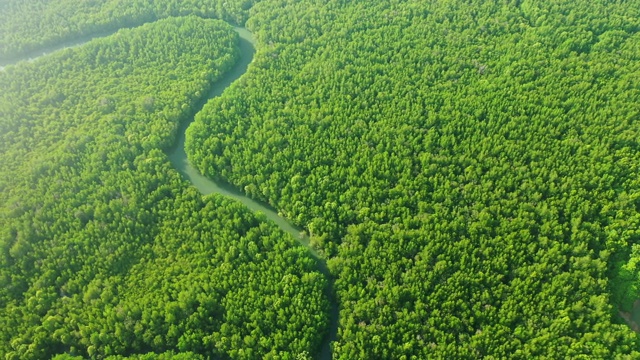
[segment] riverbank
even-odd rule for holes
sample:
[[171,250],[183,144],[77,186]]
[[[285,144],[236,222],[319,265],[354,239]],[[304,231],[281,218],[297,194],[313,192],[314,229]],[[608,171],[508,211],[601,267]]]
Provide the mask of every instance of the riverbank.
[[[253,212],[260,212],[267,219],[274,222],[280,229],[289,234],[309,251],[318,263],[318,270],[327,278],[329,285],[325,291],[331,305],[329,329],[322,343],[317,359],[332,359],[331,342],[336,340],[338,325],[338,308],[333,287],[333,280],[324,259],[309,245],[309,239],[300,228],[298,228],[282,217],[269,205],[251,199],[230,185],[215,181],[200,175],[196,169],[189,164],[184,147],[186,130],[193,121],[195,116],[209,100],[220,95],[235,81],[245,74],[255,54],[255,41],[252,34],[246,28],[236,27],[234,29],[240,36],[239,42],[240,58],[233,68],[212,85],[211,89],[196,106],[192,116],[186,121],[180,124],[178,134],[173,146],[167,152],[171,164],[204,195],[215,193],[228,197],[240,202]],[[62,44],[56,47],[38,52],[42,55],[33,57],[29,56],[4,65],[12,65],[21,61],[33,61],[52,52],[81,45],[101,36],[89,36],[82,42]],[[0,70],[5,68],[0,66]]]
[[337,339],[339,309],[335,297],[332,277],[329,271],[325,260],[310,244],[309,239],[303,230],[297,227],[279,215],[275,209],[268,205],[250,198],[231,185],[210,179],[202,175],[189,163],[185,150],[185,134],[187,129],[204,105],[213,98],[221,95],[229,86],[246,72],[255,55],[255,38],[246,28],[236,27],[234,29],[240,36],[239,46],[240,50],[240,59],[233,68],[214,84],[209,92],[194,112],[194,116],[183,122],[180,126],[175,144],[168,153],[170,161],[175,168],[195,187],[204,195],[216,193],[238,201],[252,211],[261,213],[267,219],[275,223],[280,229],[289,234],[309,251],[318,262],[320,272],[327,278],[329,285],[325,295],[329,298],[331,304],[329,329],[317,358],[323,360],[332,359],[331,342]]

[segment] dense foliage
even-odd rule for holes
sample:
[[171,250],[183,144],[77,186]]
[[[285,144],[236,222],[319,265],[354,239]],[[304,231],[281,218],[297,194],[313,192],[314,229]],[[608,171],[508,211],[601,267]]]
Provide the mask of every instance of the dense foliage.
[[640,47],[639,1],[485,1],[470,3],[462,1],[264,1],[255,5],[247,24],[262,43],[246,82],[208,105],[188,132],[187,147],[192,162],[206,175],[223,177],[258,199],[266,200],[311,233],[313,242],[327,254],[338,292],[341,325],[335,356],[341,358],[534,358],[613,358],[626,354],[639,355],[636,336],[617,316],[618,307],[626,310],[638,295],[637,254],[628,261],[631,247],[640,240],[640,182],[638,178],[640,123]]
[[62,41],[114,30],[124,27],[138,26],[144,23],[171,16],[181,16],[192,14],[204,17],[221,19],[238,24],[243,24],[247,17],[247,12],[254,0],[192,0],[188,1],[170,0],[99,0],[86,1],[66,0],[2,0],[0,4],[0,59],[12,59],[24,53],[42,48],[42,46],[53,45]]
[[[640,2],[600,0],[498,1],[291,0],[174,2],[58,1],[9,1],[0,2],[0,56],[7,56],[61,40],[177,14],[193,13],[247,24],[260,40],[255,60],[241,82],[207,105],[188,134],[187,148],[191,161],[206,175],[228,180],[253,197],[268,202],[309,232],[315,246],[328,257],[341,310],[335,359],[465,358],[640,358],[638,338],[617,314],[633,311],[640,289],[640,181],[638,177],[640,125]],[[146,38],[181,39],[148,32],[138,46],[115,52],[122,55],[134,48],[155,49],[133,67],[108,51],[118,38],[0,73],[0,133],[0,225],[2,249],[0,351],[11,359],[55,354],[151,358],[212,354],[240,358],[258,358],[267,353],[290,357],[312,353],[326,324],[326,301],[319,296],[326,283],[307,254],[263,220],[220,198],[201,198],[172,172],[159,148],[167,148],[177,124],[213,77],[210,68],[225,69],[226,62],[204,65],[213,49],[190,43],[186,53],[160,49],[167,40],[146,48]],[[189,43],[205,35],[191,33]]]
[[316,351],[327,325],[327,302],[323,295],[327,282],[306,250],[262,217],[255,215],[239,204],[214,195],[203,198],[178,175],[163,152],[173,141],[179,121],[190,115],[193,106],[220,75],[232,67],[238,56],[238,35],[226,23],[191,17],[171,18],[130,30],[28,63],[8,67],[0,75],[0,203],[0,357],[7,359],[78,358],[187,359],[212,356],[237,359],[270,358],[292,359]]

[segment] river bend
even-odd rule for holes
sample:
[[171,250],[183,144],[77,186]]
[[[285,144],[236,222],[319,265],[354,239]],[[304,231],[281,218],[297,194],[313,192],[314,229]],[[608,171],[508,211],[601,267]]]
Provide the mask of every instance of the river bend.
[[[246,72],[255,54],[255,40],[251,32],[241,27],[233,28],[239,35],[240,59],[232,68],[213,84],[207,96],[198,103],[193,116],[181,123],[175,144],[168,152],[169,159],[173,166],[195,187],[204,195],[215,193],[228,197],[240,202],[252,211],[264,214],[266,218],[273,222],[283,231],[289,234],[302,245],[307,248],[310,253],[318,262],[318,269],[327,279],[329,285],[324,294],[330,301],[329,327],[321,346],[320,353],[315,357],[322,360],[332,359],[331,343],[337,339],[339,310],[334,290],[333,279],[327,267],[325,259],[314,249],[310,246],[309,239],[302,230],[281,216],[269,205],[250,198],[232,186],[217,182],[202,175],[189,163],[184,149],[186,128],[194,121],[195,116],[209,100],[221,95],[223,91]],[[32,52],[19,59],[14,59],[9,63],[0,63],[0,71],[4,71],[4,66],[12,65],[20,61],[33,61],[53,52],[71,47],[80,46],[95,38],[109,34],[99,34],[89,37],[85,37],[73,42],[47,48],[38,52]]]

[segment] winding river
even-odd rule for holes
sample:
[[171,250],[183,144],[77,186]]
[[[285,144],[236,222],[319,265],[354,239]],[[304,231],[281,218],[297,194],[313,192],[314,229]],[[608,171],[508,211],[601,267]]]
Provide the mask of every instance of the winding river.
[[[251,199],[232,186],[214,181],[201,175],[189,162],[184,149],[186,128],[194,121],[195,116],[209,100],[222,94],[222,92],[245,73],[253,59],[255,52],[255,40],[252,33],[241,27],[233,28],[239,35],[240,60],[214,84],[207,95],[196,105],[194,115],[180,125],[177,138],[174,145],[168,152],[169,159],[173,166],[195,187],[204,195],[215,193],[228,197],[240,202],[252,211],[264,214],[266,218],[275,223],[280,229],[289,234],[302,245],[307,248],[310,253],[317,261],[319,271],[327,278],[329,285],[325,291],[330,303],[329,320],[329,328],[323,340],[320,352],[316,357],[321,360],[327,360],[332,358],[331,343],[337,339],[339,310],[334,290],[334,281],[327,267],[325,259],[314,249],[310,246],[309,239],[303,231],[278,214],[272,207],[267,204]],[[31,61],[56,51],[71,47],[79,46],[93,39],[111,34],[113,31],[79,39],[73,42],[63,44],[27,54],[19,59],[14,59],[9,62],[0,64],[0,71],[4,70],[4,66],[11,65],[24,60]]]
[[[297,227],[281,216],[269,205],[252,199],[248,197],[230,185],[217,182],[202,175],[189,163],[185,151],[185,131],[194,120],[193,116],[187,121],[181,124],[174,147],[169,152],[169,158],[174,167],[204,195],[215,193],[220,194],[238,201],[254,212],[261,212],[270,220],[274,222],[280,229],[289,234],[301,244],[306,247],[311,254],[318,262],[320,272],[328,279],[329,285],[326,294],[331,303],[329,329],[317,358],[323,360],[332,359],[331,342],[337,339],[338,319],[339,312],[333,286],[333,279],[327,267],[325,259],[310,245],[308,237]],[[206,97],[197,106],[194,114],[198,113],[206,103],[213,98],[221,95],[223,91],[246,72],[255,52],[255,41],[253,36],[246,28],[236,27],[234,29],[240,36],[239,46],[241,55],[239,60],[230,71],[229,71],[214,84]]]

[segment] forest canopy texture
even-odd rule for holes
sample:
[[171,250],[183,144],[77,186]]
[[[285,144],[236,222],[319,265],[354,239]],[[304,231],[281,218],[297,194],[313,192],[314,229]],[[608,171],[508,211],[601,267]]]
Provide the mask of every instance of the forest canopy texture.
[[[169,19],[38,60],[7,67],[0,80],[0,157],[0,262],[0,353],[10,358],[36,358],[58,354],[102,356],[210,356],[237,358],[302,358],[316,353],[328,328],[329,301],[336,301],[341,313],[332,353],[335,359],[640,358],[638,335],[640,286],[640,1],[501,1],[332,1],[300,0],[151,2],[86,1],[80,7],[61,1],[6,1],[0,5],[0,55],[6,59],[67,40],[177,14],[214,17],[244,25],[257,36],[256,55],[247,73],[219,97],[207,103],[187,132],[186,150],[192,164],[205,176],[229,182],[251,197],[268,203],[309,233],[312,243],[326,259],[333,279],[323,276],[307,251],[265,219],[219,196],[202,197],[171,169],[163,150],[170,146],[179,122],[209,85],[235,61],[235,36],[227,25],[197,18]],[[55,13],[73,17],[73,24],[17,17],[34,12],[55,18]],[[322,292],[334,280],[335,300]]]
[[184,353],[247,359],[274,356],[289,358],[316,350],[326,326],[325,278],[316,271],[316,263],[293,239],[240,205],[217,196],[203,198],[172,169],[164,152],[174,138],[179,121],[190,114],[191,107],[215,80],[236,62],[238,34],[223,22],[189,17],[168,19],[129,30],[29,63],[22,63],[0,74],[0,105],[1,119],[0,204],[0,354],[7,359],[41,359],[63,354],[94,357],[151,353]]

